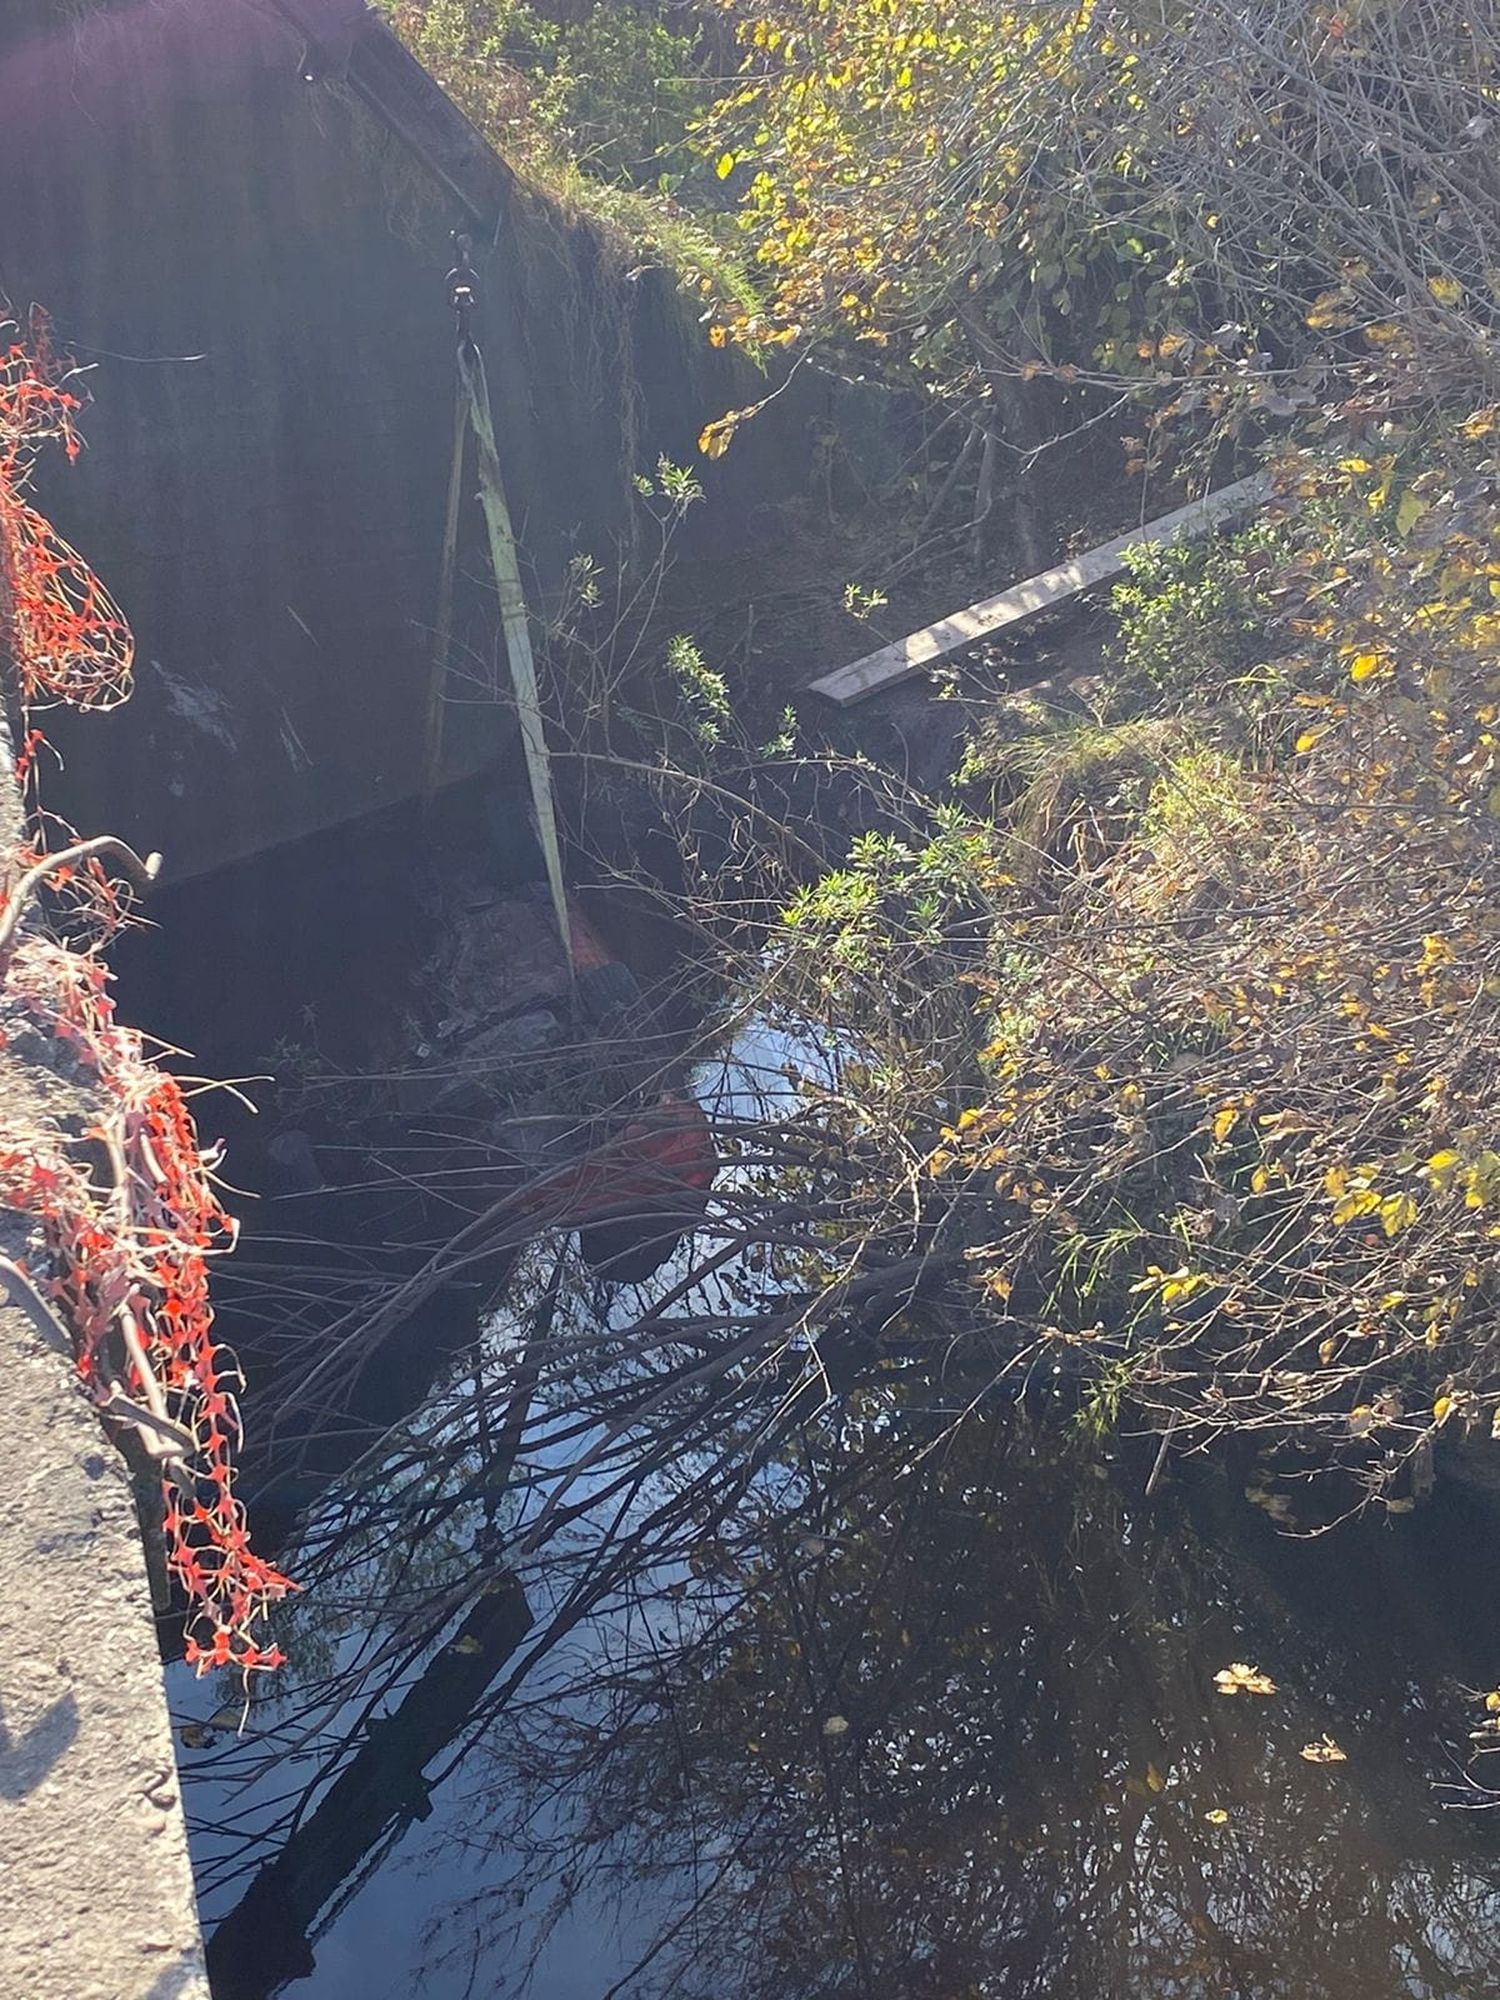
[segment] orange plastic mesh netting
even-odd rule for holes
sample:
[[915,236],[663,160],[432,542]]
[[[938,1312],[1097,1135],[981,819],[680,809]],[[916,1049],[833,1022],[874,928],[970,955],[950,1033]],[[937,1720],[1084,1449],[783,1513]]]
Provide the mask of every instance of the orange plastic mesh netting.
[[[164,1460],[164,1528],[169,1563],[188,1601],[186,1658],[196,1666],[264,1670],[281,1664],[280,1648],[260,1643],[265,1612],[293,1586],[249,1548],[244,1512],[233,1492],[233,1464],[240,1438],[234,1362],[214,1339],[207,1261],[233,1244],[233,1224],[216,1197],[180,1083],[148,1058],[140,1035],[115,1023],[99,948],[127,917],[119,886],[96,859],[77,869],[59,855],[49,886],[66,889],[92,937],[80,950],[39,928],[13,932],[0,960],[4,991],[52,1041],[67,1048],[99,1107],[100,1125],[83,1135],[113,1162],[105,1190],[57,1130],[0,1129],[0,1203],[34,1217],[44,1232],[52,1269],[47,1275],[12,1267],[43,1308],[67,1321],[85,1389],[104,1404],[115,1387],[161,1416],[179,1442]],[[23,704],[112,708],[129,696],[132,640],[121,613],[85,563],[21,494],[39,449],[54,441],[73,459],[80,449],[74,423],[84,401],[53,356],[44,319],[34,315],[30,336],[0,346],[0,655],[10,658]],[[44,857],[45,816],[38,813],[32,838],[0,862],[0,917]],[[39,731],[26,736],[16,776],[34,783]],[[0,342],[18,330],[4,322]]]
[[13,664],[27,706],[68,705],[95,709],[114,707],[129,697],[133,646],[130,630],[114,602],[87,564],[23,496],[35,455],[47,441],[58,441],[72,460],[81,448],[74,423],[85,399],[70,383],[79,379],[58,365],[53,355],[44,316],[34,312],[29,340],[11,323],[0,321],[0,351],[0,641]]

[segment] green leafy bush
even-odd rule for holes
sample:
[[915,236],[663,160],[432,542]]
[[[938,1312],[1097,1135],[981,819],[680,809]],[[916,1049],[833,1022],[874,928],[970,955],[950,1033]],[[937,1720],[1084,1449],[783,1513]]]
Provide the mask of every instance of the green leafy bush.
[[1284,544],[1283,531],[1278,526],[1258,525],[1238,535],[1202,542],[1144,546],[1127,553],[1128,580],[1116,586],[1112,604],[1120,624],[1116,658],[1121,672],[1114,699],[1128,707],[1186,704],[1207,694],[1254,685],[1266,663],[1268,605],[1263,584]]
[[648,0],[634,6],[596,0],[571,19],[558,19],[526,0],[380,0],[397,30],[491,138],[543,153],[553,146],[564,160],[597,180],[636,187],[669,186],[679,181],[692,165],[684,146],[687,127],[706,91],[695,59],[696,33],[678,33]]

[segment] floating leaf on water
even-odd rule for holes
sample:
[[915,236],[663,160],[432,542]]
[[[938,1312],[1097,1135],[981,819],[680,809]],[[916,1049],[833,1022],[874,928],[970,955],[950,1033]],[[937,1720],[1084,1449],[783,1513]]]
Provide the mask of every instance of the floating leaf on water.
[[1262,1696],[1271,1696],[1277,1692],[1277,1684],[1268,1676],[1252,1665],[1239,1661],[1216,1673],[1214,1678],[1217,1691],[1224,1695],[1252,1694]]
[[1292,1519],[1292,1509],[1290,1501],[1284,1494],[1277,1493],[1260,1484],[1253,1484],[1245,1487],[1245,1498],[1253,1505],[1259,1508],[1275,1521],[1281,1522]]
[[1299,1753],[1304,1760],[1314,1763],[1327,1764],[1347,1761],[1347,1755],[1330,1736],[1325,1734],[1323,1737],[1302,1747]]
[[1206,1811],[1204,1817],[1209,1824],[1220,1826],[1227,1824],[1230,1818],[1229,1812],[1220,1806]]

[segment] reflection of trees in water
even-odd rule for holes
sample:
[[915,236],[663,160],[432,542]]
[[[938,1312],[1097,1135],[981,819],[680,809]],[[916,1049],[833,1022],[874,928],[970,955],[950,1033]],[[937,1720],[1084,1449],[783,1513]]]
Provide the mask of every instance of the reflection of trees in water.
[[[427,1848],[448,1841],[484,1882],[436,1944],[476,1963],[475,1992],[513,1993],[558,1916],[596,1924],[613,1896],[642,1964],[581,1991],[758,1999],[1227,1994],[1279,2000],[1484,1993],[1495,1865],[1461,1847],[1494,1831],[1435,1813],[1428,1780],[1443,1769],[1425,1700],[1454,1666],[1422,1652],[1420,1616],[1386,1659],[1367,1659],[1383,1605],[1294,1612],[1249,1566],[1206,1553],[1177,1518],[1122,1506],[1110,1477],[1028,1424],[1024,1356],[974,1354],[948,1328],[928,1286],[949,1251],[908,1217],[875,1225],[850,1183],[851,1161],[885,1156],[882,1131],[830,1147],[816,1097],[788,1084],[788,1045],[767,1037],[754,1077],[740,1056],[715,1108],[727,1169],[712,1207],[652,1286],[585,1294],[574,1253],[555,1243],[522,1260],[492,1339],[406,1422],[377,1436],[302,1527],[287,1645],[295,1663],[248,1733],[203,1757],[217,1844],[199,1877],[217,1924],[209,1957],[223,2000],[259,2000],[311,1966],[319,1929],[438,1797]],[[1252,1659],[1284,1686],[1274,1702],[1216,1695],[1215,1670]],[[1328,1730],[1350,1751],[1347,1765],[1312,1766],[1297,1753]],[[1335,1543],[1362,1576],[1371,1550],[1341,1531]],[[1344,1657],[1317,1634],[1325,1624],[1355,1635]]]
[[[977,1421],[924,1460],[880,1429],[803,1443],[804,1527],[777,1526],[758,1555],[724,1537],[695,1556],[692,1595],[621,1614],[604,1640],[519,1699],[472,1794],[467,1844],[509,1854],[533,1898],[519,1918],[512,1892],[471,1904],[463,1929],[487,1948],[536,1936],[580,1897],[662,1912],[645,1964],[610,1991],[796,2000],[796,1996],[1258,1996],[1490,1995],[1500,1864],[1477,1848],[1488,1832],[1437,1810],[1427,1784],[1436,1740],[1393,1659],[1362,1672],[1298,1629],[1252,1569],[1205,1551],[1184,1523],[1133,1519],[1112,1487],[1014,1427]],[[1246,1655],[1274,1671],[1283,1691],[1272,1701],[1216,1695],[1213,1672]],[[1350,1751],[1347,1764],[1313,1765],[1298,1752],[1328,1730]]]

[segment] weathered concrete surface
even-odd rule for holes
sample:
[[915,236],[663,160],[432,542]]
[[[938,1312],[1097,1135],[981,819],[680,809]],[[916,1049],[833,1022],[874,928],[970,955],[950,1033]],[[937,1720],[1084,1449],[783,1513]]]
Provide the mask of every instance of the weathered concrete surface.
[[[53,312],[60,341],[94,370],[83,459],[41,467],[43,507],[112,588],[138,639],[137,696],[119,717],[57,716],[53,731],[67,759],[51,802],[90,832],[105,826],[166,857],[168,879],[182,879],[360,817],[413,793],[419,782],[455,395],[455,344],[444,282],[455,225],[474,232],[484,345],[509,498],[535,599],[544,603],[578,552],[610,567],[640,517],[630,478],[665,454],[684,463],[703,424],[770,386],[706,340],[672,278],[521,186],[375,15],[348,0],[8,0],[0,12],[0,291]],[[806,487],[818,442],[849,396],[806,369],[706,478],[687,533],[737,550],[752,513]],[[471,586],[457,610],[449,777],[482,767],[511,728],[492,592]],[[475,507],[459,575],[483,576]]]
[[[141,1543],[126,1469],[76,1388],[68,1360],[50,1351],[24,1312],[0,1307],[0,1992],[9,2000],[208,2000],[181,1802]],[[0,1243],[15,1255],[22,1228],[9,1216]],[[0,1089],[8,1106],[16,1102],[6,1060],[0,1057]]]

